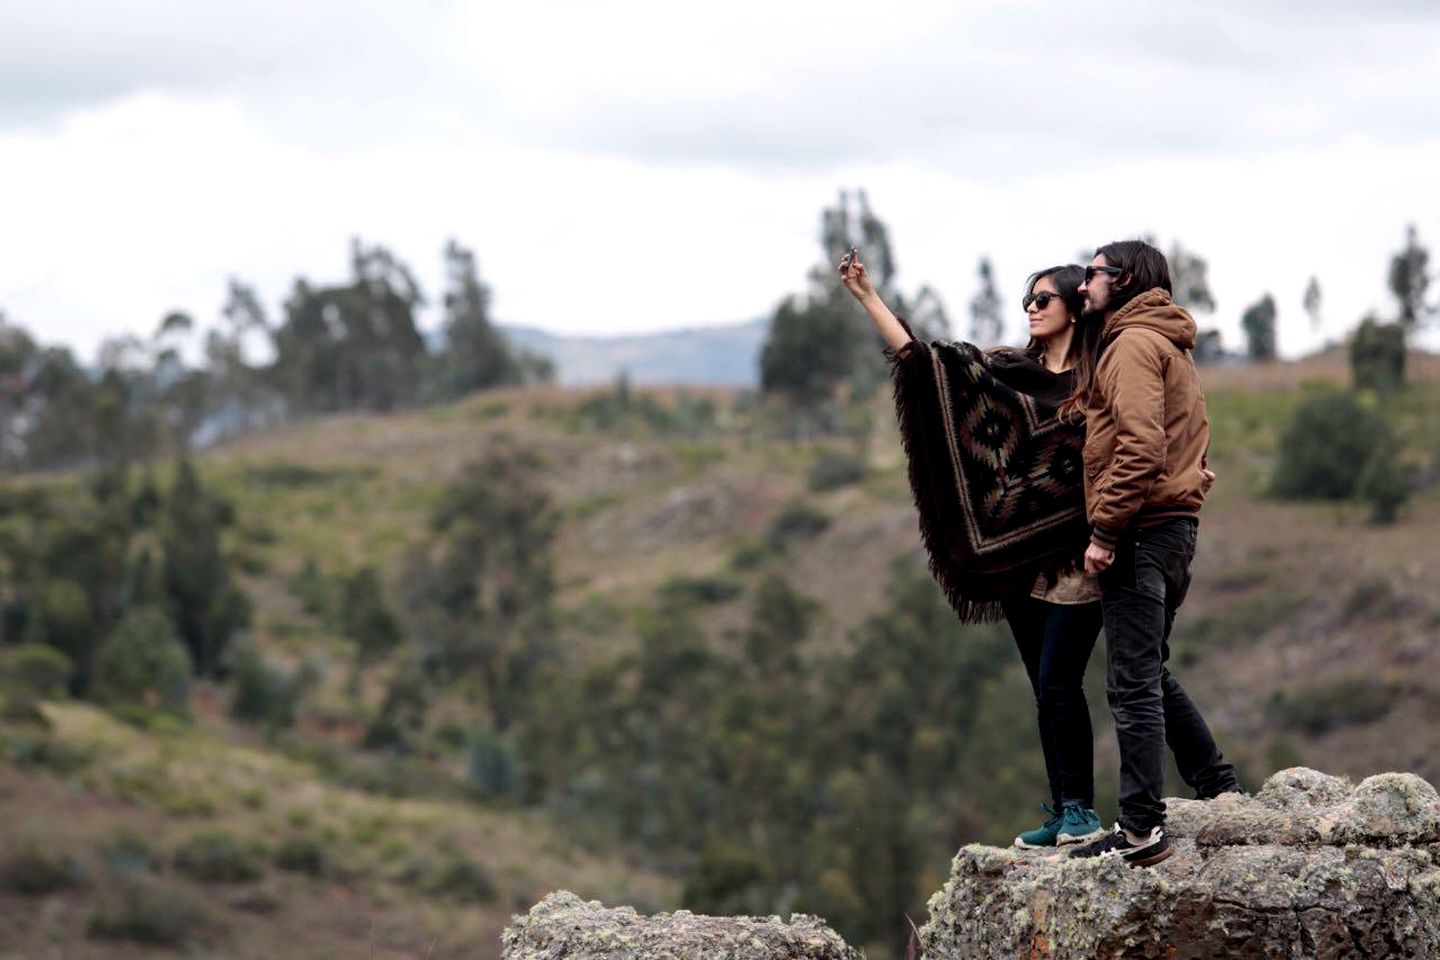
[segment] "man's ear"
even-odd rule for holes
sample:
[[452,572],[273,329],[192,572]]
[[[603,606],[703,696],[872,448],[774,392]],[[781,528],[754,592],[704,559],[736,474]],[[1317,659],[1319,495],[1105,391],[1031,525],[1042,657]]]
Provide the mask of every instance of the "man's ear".
[[1133,282],[1133,275],[1129,272],[1123,272],[1117,279],[1115,285],[1117,289],[1126,288]]

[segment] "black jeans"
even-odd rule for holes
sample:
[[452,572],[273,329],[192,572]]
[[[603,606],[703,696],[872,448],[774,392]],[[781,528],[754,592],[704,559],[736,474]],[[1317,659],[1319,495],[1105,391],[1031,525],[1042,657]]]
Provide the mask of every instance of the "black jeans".
[[1117,544],[1114,562],[1100,577],[1107,648],[1107,696],[1114,717],[1121,761],[1119,803],[1120,825],[1139,834],[1165,822],[1165,807],[1162,798],[1166,744],[1174,753],[1179,773],[1202,800],[1239,788],[1233,765],[1224,760],[1202,715],[1164,665],[1169,656],[1168,641],[1176,612],[1187,594],[1198,526],[1194,520],[1179,518],[1128,531]]
[[1025,596],[1008,602],[1003,607],[1036,698],[1039,732],[1052,801],[1056,808],[1077,803],[1089,809],[1094,807],[1093,737],[1088,706],[1083,687],[1084,672],[1101,627],[1100,603],[1061,605]]

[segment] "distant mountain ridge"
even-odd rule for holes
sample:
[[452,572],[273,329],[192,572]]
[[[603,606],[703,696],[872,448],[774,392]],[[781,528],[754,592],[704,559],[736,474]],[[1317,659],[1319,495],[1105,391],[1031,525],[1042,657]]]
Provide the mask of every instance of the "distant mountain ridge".
[[649,333],[605,337],[557,335],[533,328],[502,326],[501,331],[516,347],[550,358],[556,365],[558,383],[568,386],[588,386],[613,382],[624,371],[634,384],[700,384],[752,387],[758,383],[759,356],[769,327],[768,317],[738,324],[687,328]]

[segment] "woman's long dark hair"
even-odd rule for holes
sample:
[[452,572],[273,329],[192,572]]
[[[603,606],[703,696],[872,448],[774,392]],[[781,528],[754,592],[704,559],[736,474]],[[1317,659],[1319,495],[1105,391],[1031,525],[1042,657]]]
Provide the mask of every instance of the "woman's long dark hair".
[[[1093,377],[1101,325],[1096,318],[1087,318],[1083,312],[1084,298],[1078,291],[1085,278],[1084,267],[1072,264],[1051,267],[1035,272],[1026,281],[1024,296],[1029,297],[1039,279],[1051,279],[1076,326],[1065,359],[1065,366],[1073,371],[1075,388],[1060,406],[1058,412],[1062,418],[1073,419],[1082,416]],[[1033,336],[1023,351],[1036,360],[1044,359],[1044,343]]]

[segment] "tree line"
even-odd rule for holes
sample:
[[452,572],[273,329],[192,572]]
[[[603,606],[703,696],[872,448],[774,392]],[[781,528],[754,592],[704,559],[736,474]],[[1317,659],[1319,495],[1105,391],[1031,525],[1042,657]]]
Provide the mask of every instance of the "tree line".
[[[811,270],[803,293],[786,297],[775,308],[760,360],[760,387],[808,433],[834,426],[842,419],[837,411],[851,398],[867,395],[884,376],[881,341],[835,278],[835,265],[852,245],[858,247],[881,296],[924,339],[950,335],[950,322],[944,303],[928,285],[909,295],[898,286],[895,248],[885,224],[873,210],[864,191],[842,192],[836,205],[821,212],[820,261]],[[1388,320],[1373,315],[1363,318],[1352,340],[1360,355],[1357,377],[1364,380],[1397,367],[1403,372],[1406,344],[1416,330],[1440,311],[1427,297],[1431,279],[1429,256],[1413,225],[1407,228],[1403,248],[1390,258],[1385,281],[1396,302],[1396,314]],[[1242,356],[1226,351],[1216,330],[1201,330],[1194,356],[1199,364],[1238,359],[1264,363],[1277,358],[1278,305],[1269,291],[1241,311],[1240,324],[1246,342]],[[982,346],[997,345],[1006,339],[1005,303],[991,258],[982,255],[976,268],[977,289],[969,303],[969,340]],[[1211,315],[1216,309],[1206,258],[1176,241],[1168,253],[1175,302],[1196,314]],[[1309,277],[1301,300],[1314,330],[1322,328],[1323,292],[1318,277]],[[1076,261],[1089,262],[1089,252],[1081,251]]]
[[187,361],[185,345],[200,332],[192,315],[176,311],[162,318],[151,336],[107,340],[95,368],[85,367],[67,347],[44,344],[0,314],[0,468],[13,471],[68,468],[138,461],[156,455],[188,451],[231,435],[295,417],[346,411],[382,412],[453,399],[476,390],[553,379],[550,361],[514,350],[490,320],[490,291],[480,278],[474,252],[451,240],[444,249],[443,341],[431,350],[416,325],[415,312],[426,300],[410,269],[387,249],[353,241],[348,280],[324,285],[299,277],[276,316],[270,315],[253,287],[235,279],[229,283],[218,326],[206,333],[198,362]]

